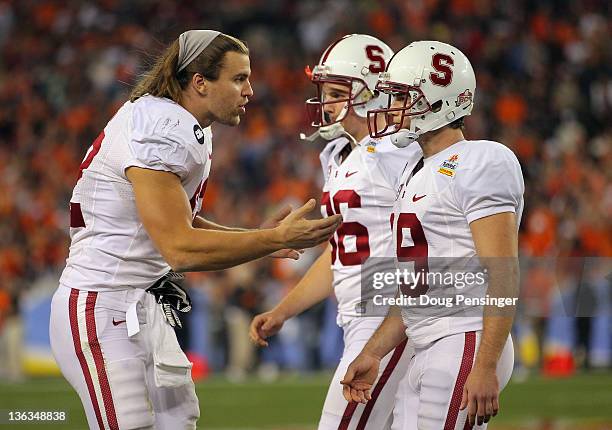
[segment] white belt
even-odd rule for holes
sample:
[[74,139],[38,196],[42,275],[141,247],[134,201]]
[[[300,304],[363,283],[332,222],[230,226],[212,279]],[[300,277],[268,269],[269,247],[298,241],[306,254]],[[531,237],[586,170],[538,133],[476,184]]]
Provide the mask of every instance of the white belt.
[[128,334],[128,337],[131,337],[135,335],[140,332],[140,326],[137,313],[137,305],[143,301],[143,298],[146,294],[146,290],[138,289],[133,292],[133,297],[135,300],[131,303],[126,312],[126,322]]

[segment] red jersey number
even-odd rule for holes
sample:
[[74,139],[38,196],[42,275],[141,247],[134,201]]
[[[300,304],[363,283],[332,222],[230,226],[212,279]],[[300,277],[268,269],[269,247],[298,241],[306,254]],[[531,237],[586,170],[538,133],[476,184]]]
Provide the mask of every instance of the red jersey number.
[[[102,131],[94,141],[88,150],[80,166],[77,178],[77,182],[82,178],[83,173],[91,164],[94,158],[100,150],[102,142],[105,136],[104,131]],[[75,228],[86,227],[81,208],[80,203],[70,202],[69,206],[70,218],[70,227]]]
[[85,157],[82,162],[79,168],[79,174],[78,172],[77,182],[82,176],[84,170],[88,168],[91,164],[94,158],[98,153],[101,147],[102,142],[105,136],[104,131],[103,130],[94,141],[90,148],[88,150]]
[[[409,285],[401,284],[400,289],[403,294],[412,297],[417,297],[427,292],[428,286],[424,279],[427,275],[428,271],[428,246],[422,226],[415,213],[401,213],[397,218],[396,241],[396,248],[397,258],[399,262],[414,262],[414,270],[415,274],[420,274],[419,281],[416,285]],[[409,229],[411,238],[413,243],[411,246],[402,246],[403,238],[405,229]]]
[[[332,248],[332,265],[338,258],[342,265],[348,266],[361,265],[370,256],[369,237],[367,228],[362,224],[358,222],[343,222],[334,235],[330,240]],[[329,192],[324,192],[322,198],[321,202],[325,209],[328,216],[341,213],[340,204],[347,204],[349,208],[357,208],[361,207],[361,197],[353,190],[339,190],[331,200]],[[345,246],[345,240],[346,236],[355,236],[356,250],[351,252],[347,252]]]

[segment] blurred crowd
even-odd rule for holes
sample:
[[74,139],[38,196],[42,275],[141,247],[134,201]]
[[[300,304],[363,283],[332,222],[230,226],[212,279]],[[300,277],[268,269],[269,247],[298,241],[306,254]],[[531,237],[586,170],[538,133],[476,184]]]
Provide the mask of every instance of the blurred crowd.
[[[315,64],[324,47],[344,34],[357,32],[377,35],[397,51],[413,40],[434,39],[456,44],[471,60],[477,76],[476,108],[467,121],[467,138],[487,138],[505,143],[519,156],[526,182],[525,209],[520,232],[521,253],[529,257],[612,256],[612,126],[612,79],[611,4],[604,0],[511,1],[464,0],[316,1],[262,0],[191,1],[119,0],[79,1],[40,0],[0,1],[0,329],[17,311],[18,299],[42,276],[58,277],[68,251],[68,202],[84,152],[125,99],[133,84],[160,50],[187,28],[214,28],[247,41],[250,49],[255,94],[239,128],[215,127],[213,167],[204,205],[204,216],[227,225],[254,227],[279,206],[288,203],[295,205],[321,193],[322,177],[318,156],[321,146],[299,143],[298,132],[310,132],[303,103],[315,90],[304,74],[304,66]],[[302,262],[294,263],[267,259],[222,273],[193,275],[189,283],[204,292],[209,321],[209,358],[219,368],[228,364],[242,370],[254,365],[253,353],[245,343],[243,331],[251,315],[271,307],[294,285],[318,251],[306,254]],[[308,338],[333,320],[333,303],[320,306],[295,328],[296,338]],[[311,351],[300,352],[291,362],[307,368],[327,363],[326,349],[314,338]],[[315,358],[300,362],[305,353]],[[330,327],[330,340],[338,334]]]

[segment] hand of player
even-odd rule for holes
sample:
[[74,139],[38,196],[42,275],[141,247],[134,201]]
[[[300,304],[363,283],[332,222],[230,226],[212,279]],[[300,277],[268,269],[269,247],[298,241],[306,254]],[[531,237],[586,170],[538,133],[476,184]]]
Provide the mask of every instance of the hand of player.
[[260,346],[267,347],[268,343],[265,339],[279,332],[285,322],[285,318],[281,316],[278,312],[270,311],[258,315],[254,317],[250,325],[249,334],[251,340]]
[[308,220],[304,218],[307,213],[312,211],[315,207],[316,201],[311,198],[306,204],[290,213],[281,221],[276,229],[280,240],[283,244],[285,248],[294,249],[294,250],[312,247],[329,240],[337,228],[341,225],[342,219],[340,215],[334,215],[326,218],[314,220]]
[[[283,219],[291,213],[292,209],[291,205],[286,205],[277,212],[271,217],[262,223],[259,228],[263,229],[274,228],[278,226]],[[297,260],[301,257],[299,256],[305,251],[302,249],[295,250],[293,249],[282,249],[269,255],[269,257],[276,258],[287,258]]]
[[366,404],[368,400],[372,400],[370,391],[378,375],[380,363],[380,359],[373,355],[362,352],[349,366],[343,380],[339,382],[343,385],[343,395],[348,402],[353,401]]
[[495,368],[486,368],[475,366],[470,373],[464,386],[462,399],[460,409],[463,410],[467,407],[468,413],[468,420],[471,425],[488,423],[490,419],[498,413],[499,409],[499,385]]

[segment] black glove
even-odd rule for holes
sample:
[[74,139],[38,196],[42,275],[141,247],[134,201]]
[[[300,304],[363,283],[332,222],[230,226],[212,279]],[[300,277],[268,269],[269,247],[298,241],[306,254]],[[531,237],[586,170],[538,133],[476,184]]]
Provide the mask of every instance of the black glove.
[[160,304],[162,310],[168,323],[173,327],[177,327],[182,328],[182,324],[177,312],[188,313],[192,307],[191,299],[187,293],[176,281],[184,279],[184,275],[171,271],[158,280],[150,287],[146,291],[154,295],[157,303]]

